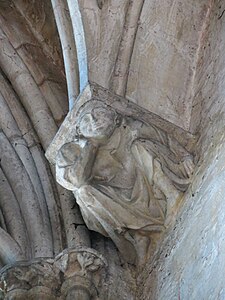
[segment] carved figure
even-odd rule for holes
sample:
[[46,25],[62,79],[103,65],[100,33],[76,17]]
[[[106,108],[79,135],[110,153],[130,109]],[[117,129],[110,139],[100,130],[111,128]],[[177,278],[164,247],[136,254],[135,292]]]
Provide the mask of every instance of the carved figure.
[[[96,231],[112,239],[125,258],[130,262],[135,262],[137,252],[141,257],[147,249],[149,241],[149,237],[152,232],[161,231],[164,227],[167,205],[167,195],[168,183],[174,189],[184,190],[188,185],[193,168],[192,156],[174,139],[170,138],[165,132],[153,126],[147,126],[142,122],[119,114],[111,107],[98,100],[91,100],[81,107],[77,115],[77,122],[73,140],[62,146],[57,156],[56,165],[57,181],[66,188],[73,191],[84,219],[89,229]],[[161,180],[155,180],[157,176]]]

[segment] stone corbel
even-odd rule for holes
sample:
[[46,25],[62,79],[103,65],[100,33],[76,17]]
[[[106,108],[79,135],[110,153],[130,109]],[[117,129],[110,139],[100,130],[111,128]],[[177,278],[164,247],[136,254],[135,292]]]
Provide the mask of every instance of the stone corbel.
[[48,148],[46,152],[46,157],[51,163],[55,165],[58,152],[63,145],[73,140],[74,136],[74,131],[76,126],[78,113],[79,111],[88,101],[96,99],[100,99],[102,102],[116,110],[122,115],[129,117],[131,117],[135,120],[137,119],[150,126],[154,126],[160,129],[178,141],[188,152],[192,153],[198,137],[169,122],[165,120],[153,113],[143,108],[123,97],[117,95],[108,90],[93,82],[89,82],[84,89],[75,102],[73,107],[69,113],[60,127],[56,135],[51,144]]
[[75,102],[74,106],[65,119],[52,143],[45,154],[51,163],[56,164],[56,173],[57,181],[68,190],[72,190],[79,205],[85,222],[89,229],[96,231],[112,239],[125,259],[130,263],[143,262],[148,251],[152,233],[163,231],[168,221],[170,212],[190,184],[194,166],[193,147],[196,141],[196,137],[128,100],[115,94],[104,88],[94,83],[89,83]]

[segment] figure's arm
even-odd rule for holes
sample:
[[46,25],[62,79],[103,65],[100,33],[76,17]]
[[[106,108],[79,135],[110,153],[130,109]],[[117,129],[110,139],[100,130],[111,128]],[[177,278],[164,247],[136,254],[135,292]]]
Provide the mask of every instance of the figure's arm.
[[56,168],[57,176],[58,181],[65,187],[68,189],[73,190],[87,183],[90,179],[98,147],[87,140],[77,140],[79,141],[69,143],[64,145],[60,150],[57,160]]
[[167,144],[167,134],[162,130],[152,125],[148,125],[140,121],[136,121],[134,130],[137,132],[137,137],[138,139],[147,140],[156,141],[162,144]]
[[185,190],[190,182],[194,169],[194,165],[193,158],[192,154],[182,147],[176,140],[171,140],[168,136],[167,141],[167,145],[154,140],[150,139],[139,138],[133,142],[133,145],[142,145],[147,151],[151,153],[152,156],[160,161],[164,172],[173,182],[180,190]]
[[195,166],[194,165],[193,158],[192,154],[185,149],[176,139],[156,126],[151,126],[147,125],[142,122],[141,121],[138,125],[137,141],[141,142],[145,148],[146,148],[156,156],[162,156],[167,157],[177,164],[181,167],[182,166],[181,170],[182,174],[185,178],[190,178],[193,172]]

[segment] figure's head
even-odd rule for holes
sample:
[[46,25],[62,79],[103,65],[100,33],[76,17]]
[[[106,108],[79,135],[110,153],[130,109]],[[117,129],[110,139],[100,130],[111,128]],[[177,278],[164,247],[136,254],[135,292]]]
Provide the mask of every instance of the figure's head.
[[116,112],[111,108],[100,101],[96,101],[83,108],[82,112],[79,116],[78,127],[77,126],[78,134],[83,136],[87,138],[92,138],[100,140],[110,137],[114,131],[118,123],[118,116]]

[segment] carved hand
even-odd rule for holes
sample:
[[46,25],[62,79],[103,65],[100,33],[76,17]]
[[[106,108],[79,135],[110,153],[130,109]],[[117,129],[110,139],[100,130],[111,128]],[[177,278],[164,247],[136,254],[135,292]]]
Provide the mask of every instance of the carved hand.
[[96,154],[98,147],[87,140],[80,139],[66,144],[60,149],[57,159],[57,166],[56,170],[57,172],[57,176],[61,184],[65,186],[71,190],[78,188],[88,182],[88,180],[91,176],[92,168],[95,160]]

